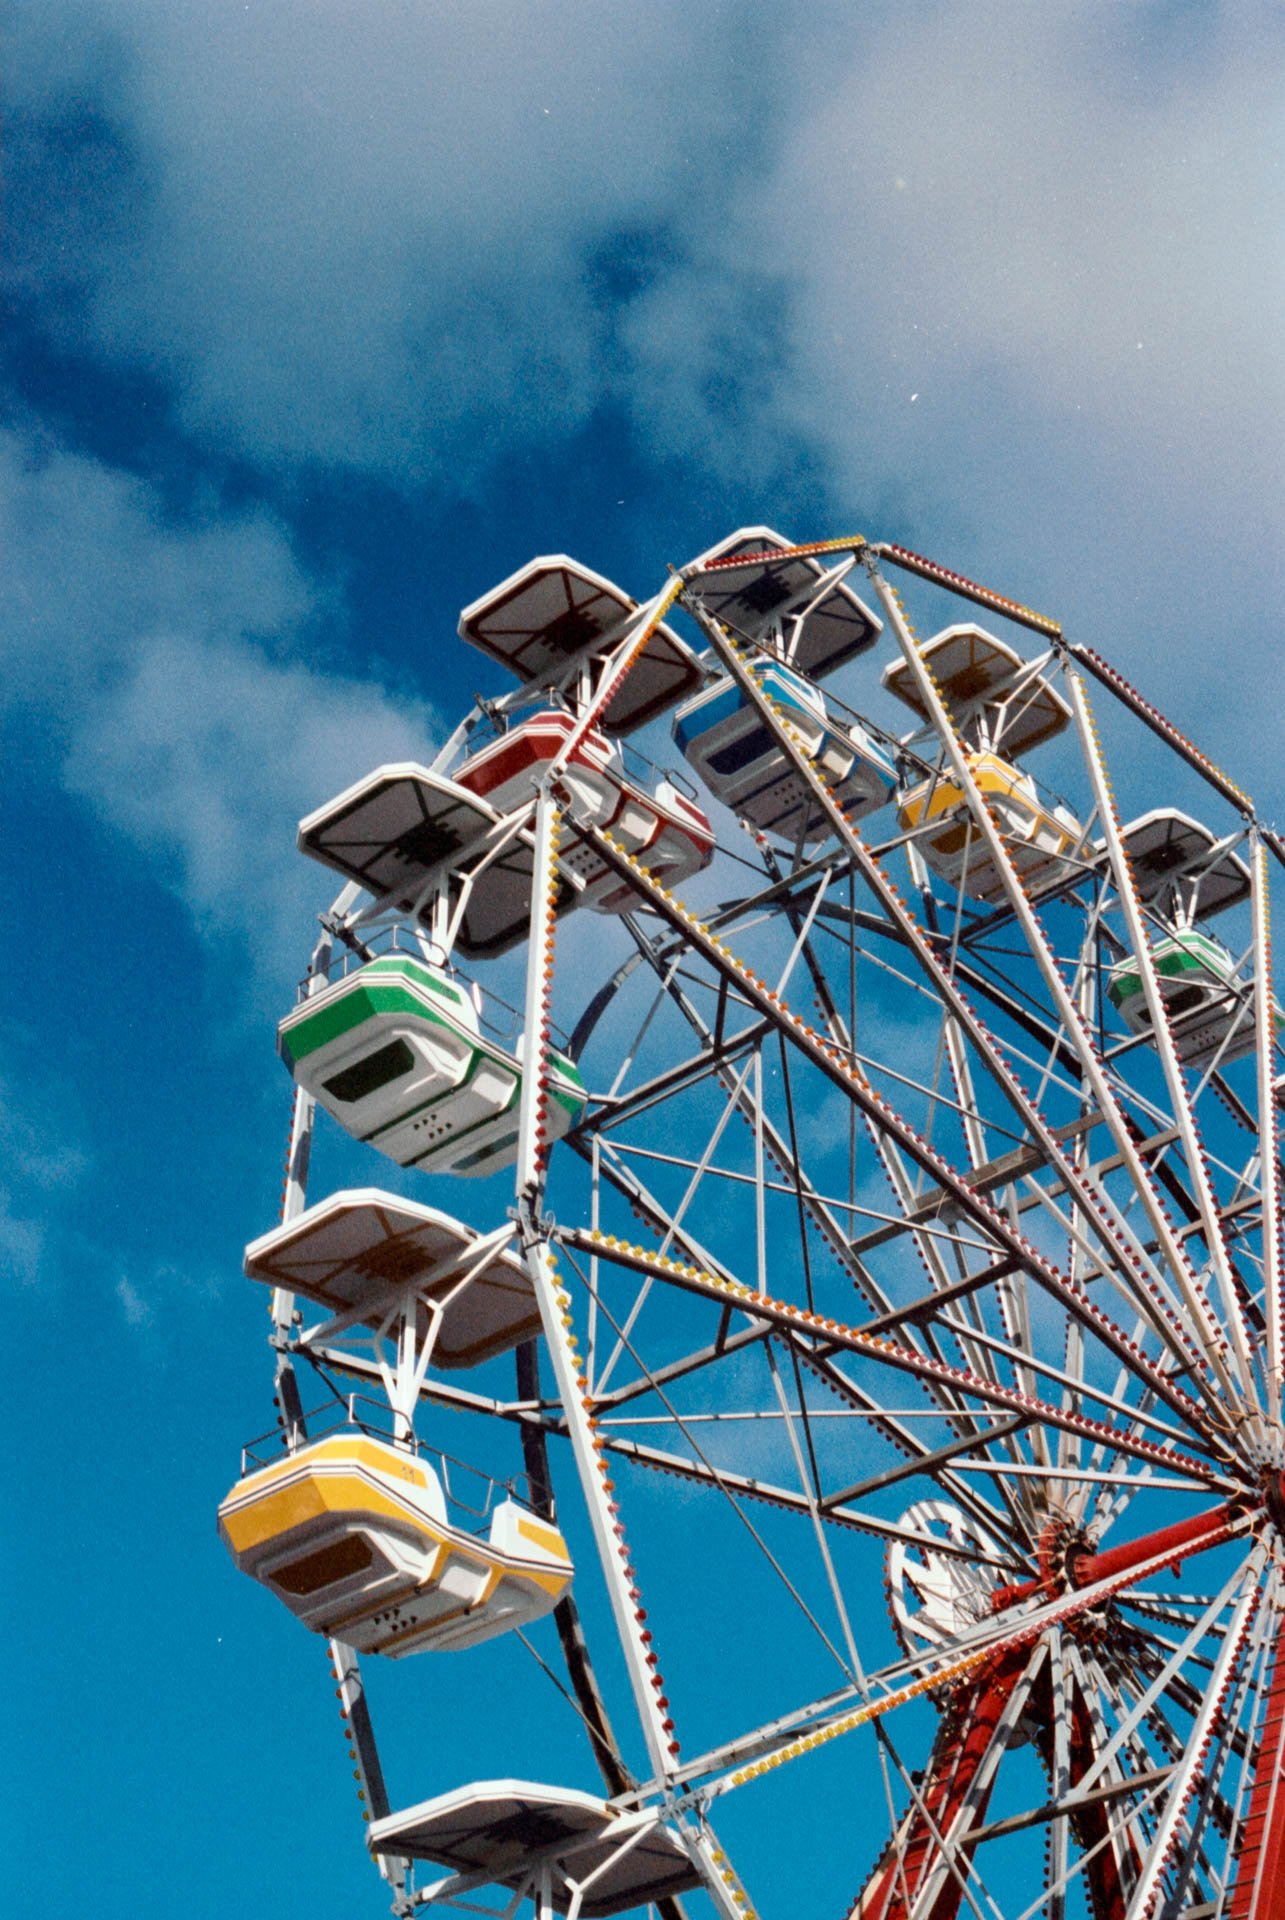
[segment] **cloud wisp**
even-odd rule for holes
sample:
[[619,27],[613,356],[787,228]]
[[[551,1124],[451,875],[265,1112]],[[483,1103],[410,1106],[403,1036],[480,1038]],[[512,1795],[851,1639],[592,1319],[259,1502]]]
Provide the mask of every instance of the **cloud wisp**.
[[0,638],[8,706],[36,768],[84,804],[182,900],[200,932],[234,938],[267,974],[297,964],[299,932],[328,884],[291,854],[294,826],[301,815],[382,760],[425,757],[436,726],[426,703],[291,657],[316,627],[325,600],[300,572],[282,530],[261,513],[183,528],[165,524],[147,487],[74,455],[32,451],[13,434],[0,441],[0,523],[12,588]]
[[[39,215],[56,212],[59,196],[39,181],[77,159],[83,201],[105,201],[72,237],[81,274],[68,286],[66,210],[45,247],[31,237],[22,285],[59,289],[61,338],[172,381],[186,427],[208,445],[262,462],[321,463],[414,480],[449,471],[457,484],[492,454],[497,436],[541,438],[574,432],[617,382],[608,305],[591,263],[621,233],[660,233],[692,202],[717,202],[751,142],[736,127],[736,103],[752,79],[742,46],[670,0],[626,11],[588,3],[514,8],[499,0],[441,7],[282,4],[252,11],[55,2],[41,29],[32,29],[13,103]],[[72,26],[94,53],[59,63],[48,51]]]

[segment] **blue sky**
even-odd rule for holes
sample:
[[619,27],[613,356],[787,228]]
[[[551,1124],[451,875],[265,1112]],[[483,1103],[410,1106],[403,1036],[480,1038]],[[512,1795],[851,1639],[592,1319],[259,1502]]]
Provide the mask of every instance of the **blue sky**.
[[194,1913],[380,1911],[380,1895],[354,1837],[321,1650],[234,1576],[212,1517],[246,1438],[270,1423],[263,1303],[240,1277],[241,1248],[275,1217],[288,1090],[271,1044],[329,890],[292,851],[297,818],[380,761],[422,756],[497,674],[453,637],[458,609],[535,553],[566,550],[640,594],[732,527],[764,521],[807,539],[855,529],[904,541],[1055,615],[1147,688],[1281,818],[1279,679],[1283,214],[1279,127],[1285,23],[1270,5],[776,5],[438,0],[191,5],[188,0],[47,0],[10,18],[5,66],[5,302],[0,462],[6,899],[21,906],[0,1033],[0,1266],[12,1335],[6,1608],[15,1669],[13,1823],[24,1914],[76,1891],[106,1914]]

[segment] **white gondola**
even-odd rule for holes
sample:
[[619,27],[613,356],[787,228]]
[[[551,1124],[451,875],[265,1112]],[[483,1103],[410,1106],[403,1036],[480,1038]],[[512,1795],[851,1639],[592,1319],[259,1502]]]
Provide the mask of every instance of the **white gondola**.
[[1186,925],[1209,917],[1246,902],[1251,892],[1250,872],[1245,862],[1206,826],[1177,809],[1161,808],[1137,818],[1122,829],[1122,838],[1136,889],[1142,901],[1166,920]]
[[298,827],[297,844],[303,852],[401,911],[411,911],[427,890],[479,856],[498,821],[495,811],[476,795],[412,762],[383,765],[304,818]]
[[[1074,876],[1077,869],[1071,864],[1083,837],[1079,823],[1066,807],[1041,800],[1031,777],[995,754],[983,752],[968,755],[971,771],[1005,839],[1006,846],[1025,889],[1034,897]],[[974,820],[965,793],[951,773],[943,771],[922,781],[901,798],[897,819],[903,832],[916,834],[916,845],[930,869],[950,886],[988,904],[1005,897],[1002,877]]]
[[[514,1054],[481,1034],[477,1011],[469,994],[443,971],[399,952],[375,958],[318,992],[307,994],[278,1028],[278,1049],[297,1082],[355,1137],[370,1143],[401,1165],[457,1175],[482,1176],[514,1163],[517,1155],[522,1043]],[[555,1141],[578,1119],[586,1103],[583,1082],[570,1059],[552,1052],[546,1136]]]
[[367,1652],[399,1657],[420,1650],[460,1650],[537,1619],[551,1610],[570,1584],[574,1571],[561,1533],[508,1498],[496,1507],[485,1538],[451,1522],[439,1474],[425,1460],[367,1435],[346,1433],[322,1438],[247,1476],[234,1487],[219,1508],[219,1532],[239,1568],[270,1588],[309,1629]]
[[[383,906],[412,914],[435,933],[439,903],[459,909],[453,948],[469,959],[494,957],[516,944],[528,933],[533,856],[530,832],[515,831],[482,799],[449,780],[410,762],[380,767],[308,817],[299,825],[299,849],[333,870],[367,888]],[[576,904],[576,885],[567,877],[559,881],[558,912]]]
[[[1010,646],[973,623],[961,623],[940,631],[921,646],[919,653],[944,697],[954,726],[971,746],[999,750],[1012,759],[1055,737],[1071,722],[1070,707],[1048,678],[1033,668]],[[929,715],[908,662],[900,658],[885,667],[881,684],[924,721]]]
[[[713,831],[704,812],[666,779],[652,792],[627,776],[616,751],[600,731],[590,728],[573,745],[560,781],[570,798],[570,815],[608,831],[666,887],[680,885],[708,866],[714,847]],[[500,815],[530,803],[547,767],[566,748],[578,725],[566,711],[550,710],[533,715],[472,755],[456,773],[456,783]],[[561,866],[579,887],[573,902],[603,912],[621,912],[637,899],[633,891],[590,845],[569,838],[561,851]]]
[[680,1838],[649,1808],[623,1810],[590,1793],[510,1779],[475,1783],[372,1822],[366,1835],[372,1852],[432,1861],[460,1875],[485,1875],[490,1882],[520,1892],[529,1889],[543,1864],[549,1872],[551,1903],[559,1913],[573,1906],[581,1920],[600,1920],[676,1896],[699,1885],[699,1877]]
[[515,1253],[507,1249],[478,1254],[479,1233],[437,1209],[375,1189],[337,1191],[249,1244],[243,1260],[247,1277],[314,1303],[326,1312],[379,1331],[414,1294],[417,1347],[430,1346],[433,1367],[448,1370],[474,1367],[540,1334],[541,1321],[529,1274]]
[[[538,557],[462,611],[457,629],[464,640],[504,665],[529,688],[574,689],[584,676],[592,677],[639,616],[638,603],[611,582],[564,555]],[[693,653],[667,625],[659,623],[599,722],[612,738],[636,730],[690,694],[700,683],[701,673]]]
[[779,652],[787,664],[817,681],[874,645],[883,627],[878,617],[816,556],[792,554],[782,558],[793,543],[769,527],[744,527],[700,556],[691,569],[690,587],[708,613],[738,635]]
[[[1202,1070],[1218,1058],[1227,1063],[1254,1049],[1257,1032],[1252,984],[1237,977],[1234,959],[1219,942],[1201,929],[1182,928],[1153,945],[1152,957],[1179,1059],[1193,1069]],[[1117,963],[1108,978],[1108,996],[1132,1034],[1151,1038],[1151,1016],[1138,963],[1131,954]],[[1273,1028],[1277,1035],[1285,1028],[1285,1018],[1273,1000]]]
[[[787,759],[773,733],[733,680],[721,678],[680,709],[673,722],[674,740],[712,794],[760,830],[797,844],[815,842],[828,832],[827,817]],[[859,724],[844,725],[829,718],[822,695],[798,674],[781,664],[764,660],[752,668],[764,692],[780,707],[850,819],[858,819],[886,805],[896,788],[896,771],[890,753]]]

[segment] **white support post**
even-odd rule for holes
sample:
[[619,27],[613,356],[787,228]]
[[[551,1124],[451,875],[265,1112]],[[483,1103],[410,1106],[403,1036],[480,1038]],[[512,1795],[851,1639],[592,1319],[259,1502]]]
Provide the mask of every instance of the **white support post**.
[[921,655],[897,595],[872,564],[869,575],[924,708],[943,742],[954,780],[966,797],[978,832],[1004,885],[1009,904],[1042,974],[1057,1016],[1076,1050],[1082,1069],[1118,1152],[1131,1177],[1152,1230],[1188,1315],[1202,1356],[1225,1399],[1243,1405],[1243,1395],[1235,1373],[1227,1364],[1222,1333],[1126,1124],[1115,1090],[1076,1004],[1061,975],[1052,948],[1022,884],[1007,847],[989,811],[937,684]]
[[757,1914],[707,1820],[702,1815],[698,1825],[682,1824],[680,1833],[689,1855],[702,1878],[717,1911],[726,1920],[757,1920]]
[[1285,1365],[1285,1301],[1281,1298],[1285,1275],[1282,1270],[1279,1154],[1280,1141],[1275,1089],[1276,1050],[1268,873],[1265,849],[1256,835],[1251,848],[1251,866],[1257,1083],[1262,1221],[1261,1231],[1265,1312],[1267,1324],[1267,1372],[1271,1414],[1279,1422],[1282,1403],[1282,1370]]
[[[294,1093],[280,1213],[281,1224],[298,1217],[306,1206],[307,1183],[315,1118],[315,1100],[297,1084]],[[274,1288],[271,1305],[276,1350],[275,1387],[287,1435],[292,1445],[304,1436],[301,1407],[292,1361],[285,1349],[294,1325],[294,1294],[286,1289]],[[333,935],[325,929],[311,956],[305,990],[309,995],[321,991],[325,984],[325,974],[333,955]],[[331,909],[332,915],[346,911],[361,889],[351,883],[342,890]]]
[[658,595],[638,609],[633,622],[602,670],[596,692],[584,706],[562,747],[546,769],[545,779],[548,784],[556,783],[596,721],[604,714],[644,651],[650,638],[683,591],[683,579],[676,577]]
[[1256,1406],[1253,1363],[1248,1331],[1237,1290],[1217,1201],[1210,1178],[1208,1160],[1183,1075],[1155,965],[1150,937],[1125,848],[1122,828],[1085,684],[1079,673],[1070,672],[1066,679],[1108,854],[1116,895],[1139,971],[1150,1017],[1152,1039],[1161,1063],[1206,1244],[1218,1285],[1225,1323],[1231,1335],[1246,1400]]
[[[280,1422],[287,1446],[293,1450],[307,1437],[295,1368],[288,1346],[294,1323],[295,1297],[289,1290],[274,1287],[269,1308],[273,1326],[272,1342],[275,1348],[274,1389]],[[281,1206],[281,1223],[297,1217],[305,1208],[307,1175],[315,1115],[315,1102],[298,1086],[295,1090]]]
[[[574,1328],[571,1296],[560,1279],[542,1212],[547,1164],[548,1051],[556,921],[554,910],[560,810],[547,786],[537,800],[525,1010],[526,1034],[520,1114],[516,1193],[519,1230],[575,1461],[650,1762],[656,1779],[668,1783],[676,1778],[679,1748],[624,1532],[603,1441],[597,1431],[590,1387]],[[705,1852],[692,1855],[720,1912],[746,1920],[745,1906],[729,1901],[724,1883]]]
[[397,1319],[396,1352],[394,1367],[390,1370],[380,1367],[386,1376],[386,1390],[394,1418],[394,1439],[414,1449],[414,1413],[440,1328],[443,1309],[440,1300],[422,1300],[427,1322],[423,1340],[418,1339],[418,1324],[421,1296],[420,1288],[413,1283],[405,1287],[394,1311]]
[[537,1206],[543,1192],[548,1146],[546,1123],[549,1094],[548,1049],[556,919],[557,863],[561,813],[547,786],[541,790],[536,805],[529,930],[527,979],[524,1006],[524,1055],[520,1105],[516,1196],[519,1209]]
[[[354,1765],[364,1824],[389,1812],[389,1805],[356,1650],[344,1642],[330,1638],[327,1646],[350,1758]],[[294,1294],[279,1288],[273,1290],[272,1311],[276,1348],[276,1390],[282,1422],[290,1445],[296,1446],[307,1437],[292,1355],[285,1345],[293,1329]],[[316,1108],[313,1098],[296,1086],[281,1208],[281,1223],[297,1218],[306,1207],[308,1171]],[[405,1898],[409,1883],[410,1862],[400,1856],[378,1855],[375,1862],[399,1902]],[[312,957],[307,991],[321,991],[334,946],[328,931],[319,942]],[[361,889],[351,882],[336,899],[332,914],[346,913]]]
[[[354,1764],[364,1825],[386,1816],[391,1810],[372,1727],[356,1650],[336,1638],[328,1641],[329,1659],[348,1747],[348,1757]],[[403,1856],[376,1854],[376,1865],[399,1899],[404,1897],[408,1889],[410,1862]]]
[[[414,1280],[388,1293],[386,1310],[376,1327],[372,1344],[394,1420],[394,1436],[400,1442],[414,1444],[414,1415],[446,1312],[457,1297],[467,1289],[492,1258],[513,1238],[513,1226],[508,1224],[476,1240],[462,1260],[457,1250],[446,1256]],[[317,1330],[317,1337],[328,1340],[343,1327],[370,1316],[369,1301]],[[393,1339],[395,1350],[393,1366],[386,1365],[379,1347],[382,1338]],[[454,1282],[445,1292],[429,1292],[445,1276],[453,1276]],[[418,1330],[421,1313],[426,1322],[422,1338]]]
[[[1050,1783],[1052,1800],[1059,1805],[1067,1798],[1070,1788],[1070,1705],[1061,1629],[1055,1625],[1048,1634],[1052,1699],[1053,1754]],[[1065,1892],[1061,1885],[1068,1867],[1069,1821],[1061,1814],[1050,1823],[1048,1845],[1049,1872],[1058,1889],[1050,1897],[1048,1920],[1065,1920],[1066,1909]]]
[[540,1211],[544,1192],[547,1144],[544,1122],[548,1097],[548,1041],[555,929],[554,896],[560,810],[546,789],[537,804],[526,1001],[526,1034],[520,1114],[517,1195],[519,1226],[560,1398],[651,1761],[658,1778],[671,1773],[676,1755],[672,1724],[654,1679],[655,1663],[640,1615],[638,1594],[618,1520],[602,1442],[596,1433],[588,1381],[573,1329],[570,1297],[559,1278]]
[[1160,1897],[1164,1870],[1179,1836],[1181,1819],[1206,1765],[1207,1751],[1244,1642],[1261,1597],[1258,1581],[1262,1561],[1254,1555],[1243,1577],[1243,1590],[1227,1628],[1181,1760],[1171,1780],[1153,1840],[1128,1909],[1126,1920],[1152,1920]]

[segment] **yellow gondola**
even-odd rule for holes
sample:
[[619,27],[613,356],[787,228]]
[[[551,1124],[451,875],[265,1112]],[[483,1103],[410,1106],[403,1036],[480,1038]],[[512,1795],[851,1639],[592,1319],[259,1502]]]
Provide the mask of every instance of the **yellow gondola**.
[[345,1433],[320,1439],[241,1479],[219,1507],[219,1532],[239,1567],[269,1588],[314,1632],[343,1639],[358,1650],[399,1657],[419,1650],[464,1649],[550,1612],[570,1584],[574,1569],[559,1531],[509,1499],[497,1506],[485,1538],[451,1523],[439,1475],[426,1461],[369,1435]]
[[[992,752],[980,752],[967,755],[971,771],[999,827],[1023,885],[1034,896],[1067,878],[1067,862],[1082,841],[1080,822],[1064,807],[1042,801],[1030,776]],[[962,787],[948,771],[925,780],[902,796],[897,817],[903,832],[918,832],[917,844],[928,867],[944,881],[984,903],[1004,898],[1004,882],[972,815]]]

